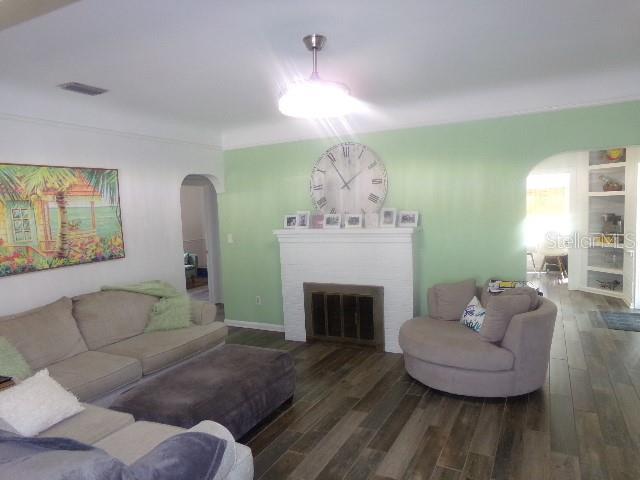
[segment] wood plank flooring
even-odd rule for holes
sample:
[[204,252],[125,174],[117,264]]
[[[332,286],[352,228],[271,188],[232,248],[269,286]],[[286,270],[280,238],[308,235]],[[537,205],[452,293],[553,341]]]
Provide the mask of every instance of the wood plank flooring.
[[244,329],[232,329],[227,342],[288,350],[296,361],[297,387],[294,400],[241,440],[251,447],[255,457],[255,479],[361,479],[384,480],[395,479],[514,480],[640,479],[640,333],[608,330],[597,311],[627,309],[621,302],[601,296],[567,291],[566,286],[542,279],[541,284],[546,296],[559,305],[547,384],[541,390],[525,396],[506,399],[481,399],[453,396],[427,388],[409,377],[404,371],[401,355],[376,352],[368,349],[325,343],[301,343],[285,341],[282,334]]

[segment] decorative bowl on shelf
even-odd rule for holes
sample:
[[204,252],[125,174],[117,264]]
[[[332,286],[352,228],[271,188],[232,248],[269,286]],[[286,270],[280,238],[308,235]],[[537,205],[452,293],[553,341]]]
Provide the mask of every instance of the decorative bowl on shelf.
[[624,188],[624,184],[610,177],[603,175],[602,174],[599,178],[602,183],[602,188],[604,192],[611,191],[622,191]]
[[606,150],[606,158],[608,162],[619,162],[623,160],[624,153],[624,149],[620,148],[615,148],[617,149],[612,149]]

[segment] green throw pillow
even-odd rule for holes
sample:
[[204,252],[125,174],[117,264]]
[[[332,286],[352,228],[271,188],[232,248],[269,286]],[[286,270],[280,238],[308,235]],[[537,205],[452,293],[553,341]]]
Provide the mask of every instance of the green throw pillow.
[[149,332],[167,330],[171,330],[190,327],[191,323],[191,319],[192,315],[190,298],[183,294],[182,296],[170,298],[163,298],[153,305],[150,315],[150,320],[145,329],[145,332]]
[[6,340],[6,338],[0,336],[0,375],[11,377],[21,380],[26,378],[32,375],[32,370],[18,350]]

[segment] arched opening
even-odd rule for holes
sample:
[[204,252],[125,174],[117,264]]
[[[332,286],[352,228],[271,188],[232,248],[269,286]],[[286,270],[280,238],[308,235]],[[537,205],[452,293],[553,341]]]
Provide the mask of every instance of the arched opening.
[[579,209],[577,205],[577,166],[579,159],[574,152],[552,156],[544,160],[533,168],[527,177],[526,188],[526,214],[524,238],[527,251],[527,273],[537,279],[544,275],[546,281],[562,284],[569,284],[569,279],[573,280],[575,272],[574,265],[575,261],[564,241],[574,231],[579,222]]
[[640,159],[640,149],[635,146],[586,151],[568,152],[547,158],[533,168],[527,178],[527,213],[525,224],[528,280],[548,288],[576,290],[602,297],[589,297],[597,302],[622,306],[636,306],[640,297],[635,279],[637,270],[636,239],[638,201],[636,191],[638,180],[637,164]]
[[215,179],[205,175],[193,174],[185,177],[182,183],[180,191],[183,245],[185,276],[185,285],[192,298],[218,304],[223,302],[219,230],[217,193],[215,185]]

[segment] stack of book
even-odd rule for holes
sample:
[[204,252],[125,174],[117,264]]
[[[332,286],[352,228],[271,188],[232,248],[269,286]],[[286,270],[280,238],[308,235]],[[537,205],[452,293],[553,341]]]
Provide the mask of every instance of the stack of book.
[[15,383],[11,377],[1,376],[0,377],[0,391],[5,390],[3,389],[9,388],[15,385]]
[[537,291],[538,295],[541,296],[543,295],[539,288],[537,288],[532,284],[526,281],[511,281],[497,280],[491,279],[488,283],[488,291],[492,293],[500,293],[506,289],[528,287],[532,288]]

